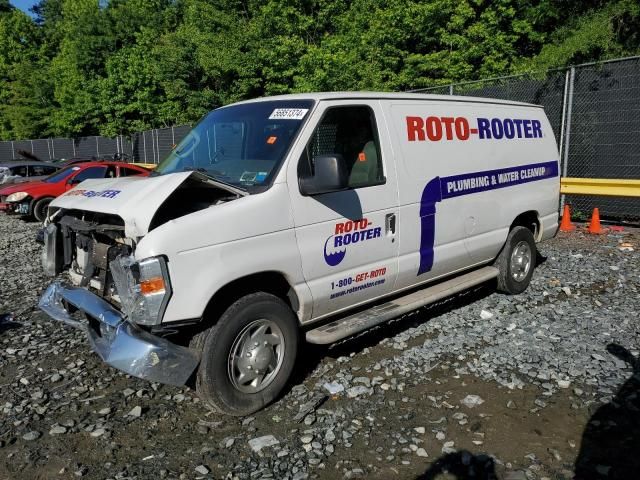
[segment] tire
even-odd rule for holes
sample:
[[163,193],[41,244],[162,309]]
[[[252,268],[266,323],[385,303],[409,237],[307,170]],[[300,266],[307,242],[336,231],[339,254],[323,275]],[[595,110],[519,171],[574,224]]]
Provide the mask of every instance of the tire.
[[499,270],[499,274],[497,280],[497,284],[498,291],[509,294],[517,294],[521,293],[528,287],[535,267],[536,257],[536,244],[532,233],[527,227],[517,226],[511,230],[503,247],[494,264]]
[[54,199],[50,197],[46,197],[35,201],[34,205],[32,209],[32,213],[36,220],[42,223],[45,219],[47,214],[47,210],[49,203]]
[[[264,292],[259,292],[244,296],[232,304],[222,315],[216,325],[195,336],[190,343],[191,347],[202,351],[200,366],[196,375],[196,391],[203,402],[210,408],[222,413],[237,416],[244,416],[260,410],[275,400],[284,388],[293,370],[297,353],[299,337],[298,321],[290,307],[278,297]],[[255,371],[261,372],[256,380],[248,381]],[[260,345],[254,345],[256,339],[260,339]],[[252,340],[246,342],[241,339]]]

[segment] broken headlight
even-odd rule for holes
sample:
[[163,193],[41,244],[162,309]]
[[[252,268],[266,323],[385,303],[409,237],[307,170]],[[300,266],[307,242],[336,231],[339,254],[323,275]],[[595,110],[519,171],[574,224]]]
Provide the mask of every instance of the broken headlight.
[[160,323],[171,294],[171,289],[165,257],[151,257],[138,262],[131,256],[120,256],[110,263],[110,269],[123,311],[132,322],[143,325],[156,325]]
[[42,265],[46,274],[50,276],[55,276],[62,271],[61,265],[62,261],[58,245],[59,239],[58,228],[55,224],[51,223],[44,228],[44,247],[41,255]]

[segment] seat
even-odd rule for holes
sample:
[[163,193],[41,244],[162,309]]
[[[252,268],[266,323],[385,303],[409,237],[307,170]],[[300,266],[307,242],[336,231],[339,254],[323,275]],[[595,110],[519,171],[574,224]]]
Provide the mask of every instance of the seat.
[[369,141],[364,146],[361,152],[352,167],[349,178],[349,186],[353,187],[356,186],[368,185],[377,183],[378,179],[378,171],[379,165],[377,149],[374,141]]

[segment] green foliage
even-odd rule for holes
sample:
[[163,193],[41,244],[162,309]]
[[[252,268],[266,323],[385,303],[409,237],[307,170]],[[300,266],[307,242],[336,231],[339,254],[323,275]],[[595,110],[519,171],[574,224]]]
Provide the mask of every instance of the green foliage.
[[635,0],[624,0],[610,3],[601,8],[592,10],[583,15],[571,20],[568,24],[559,28],[549,36],[549,42],[543,46],[539,54],[532,58],[526,59],[516,66],[516,70],[541,70],[636,54],[640,51],[640,4]]
[[564,0],[59,0],[43,0],[34,8],[35,20],[11,6],[7,0],[0,0],[0,139],[96,134],[113,135],[194,121],[213,108],[246,98],[295,92],[333,90],[404,90],[521,71],[542,69],[636,53],[640,51],[640,7],[636,0],[587,0],[579,2]]

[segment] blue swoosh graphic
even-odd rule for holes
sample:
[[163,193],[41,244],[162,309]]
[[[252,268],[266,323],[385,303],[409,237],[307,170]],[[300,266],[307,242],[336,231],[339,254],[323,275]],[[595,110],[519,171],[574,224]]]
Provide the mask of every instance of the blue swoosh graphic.
[[[503,188],[546,179],[558,177],[558,161],[552,161],[500,169],[490,170],[445,177],[436,177],[428,182],[422,193],[420,209],[421,227],[420,250],[420,261],[417,276],[427,272],[433,268],[434,254],[435,224],[436,204],[449,198]],[[486,185],[477,186],[460,190],[451,186],[470,179],[481,177],[498,177],[502,175],[513,174],[518,171],[518,178],[495,182],[490,182]],[[529,169],[544,169],[542,174],[534,177],[522,177],[522,172]]]

